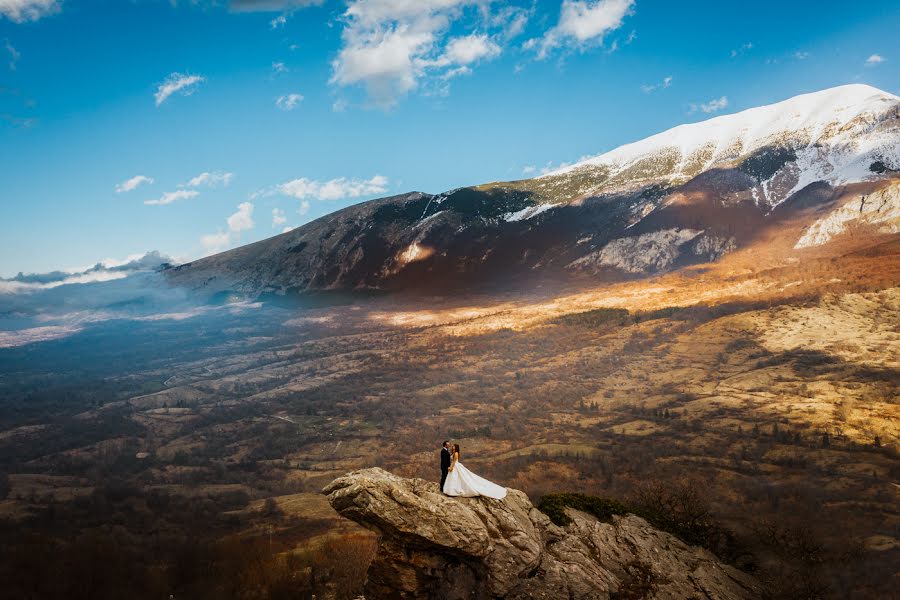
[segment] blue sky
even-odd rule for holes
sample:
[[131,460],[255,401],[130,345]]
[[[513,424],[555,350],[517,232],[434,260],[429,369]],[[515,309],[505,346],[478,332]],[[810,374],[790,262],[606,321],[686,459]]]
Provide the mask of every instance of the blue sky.
[[900,88],[900,3],[788,2],[723,3],[650,0],[206,0],[0,0],[0,276],[78,267],[157,249],[182,261],[267,237],[358,201],[411,190],[434,192],[481,182],[520,178],[678,125],[840,84],[864,82],[896,94]]

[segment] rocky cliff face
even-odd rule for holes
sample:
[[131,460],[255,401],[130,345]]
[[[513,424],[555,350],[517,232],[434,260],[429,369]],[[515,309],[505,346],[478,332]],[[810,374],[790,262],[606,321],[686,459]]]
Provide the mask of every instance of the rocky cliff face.
[[843,233],[855,226],[871,226],[883,233],[900,233],[900,182],[893,182],[869,194],[860,194],[849,197],[843,204],[815,222],[806,230],[795,246],[799,248],[818,246],[827,243],[835,236]]
[[[605,524],[587,515],[572,511],[573,523],[563,529],[555,525],[519,490],[511,490],[503,501],[481,498],[450,498],[440,493],[436,483],[399,477],[375,467],[351,473],[334,481],[322,491],[340,514],[380,534],[380,546],[368,573],[366,597],[372,600],[380,598],[437,598],[450,600],[468,598],[539,598],[604,599],[618,596],[675,599],[746,599],[760,597],[761,589],[752,577],[721,563],[709,552],[686,544],[633,515],[617,517]],[[636,587],[644,591],[635,596]]]

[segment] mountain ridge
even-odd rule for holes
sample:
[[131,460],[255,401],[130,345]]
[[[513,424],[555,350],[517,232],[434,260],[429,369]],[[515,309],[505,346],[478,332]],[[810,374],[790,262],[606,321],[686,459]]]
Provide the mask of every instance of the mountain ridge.
[[[233,291],[250,294],[372,289],[411,289],[427,286],[469,285],[513,277],[589,275],[608,279],[653,274],[693,263],[714,261],[761,238],[762,232],[797,221],[806,229],[827,210],[837,209],[853,199],[844,193],[871,193],[900,176],[900,98],[868,86],[856,84],[795,97],[781,102],[670,129],[558,171],[530,179],[459,188],[439,194],[412,192],[365,202],[332,213],[287,233],[167,270],[170,282],[212,292]],[[800,239],[805,233],[791,230],[788,234]]]

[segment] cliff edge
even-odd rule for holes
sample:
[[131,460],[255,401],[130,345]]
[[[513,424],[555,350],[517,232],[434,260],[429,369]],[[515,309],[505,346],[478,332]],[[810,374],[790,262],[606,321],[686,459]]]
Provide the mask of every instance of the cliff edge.
[[591,516],[571,510],[573,523],[563,528],[552,523],[521,491],[511,489],[504,500],[481,498],[453,498],[442,495],[434,482],[400,477],[376,467],[340,476],[322,491],[340,514],[379,534],[379,548],[368,572],[367,599],[392,598],[476,599],[499,598],[531,599],[544,598],[594,599],[627,598],[728,600],[758,598],[763,591],[752,577],[722,562],[703,548],[692,547],[634,515],[616,516],[609,522],[601,522]]

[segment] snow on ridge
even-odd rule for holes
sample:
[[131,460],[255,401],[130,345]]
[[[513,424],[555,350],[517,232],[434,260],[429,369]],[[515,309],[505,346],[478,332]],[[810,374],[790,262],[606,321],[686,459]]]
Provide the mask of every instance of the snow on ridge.
[[529,206],[518,211],[506,213],[500,218],[508,222],[512,222],[530,219],[556,206],[553,204],[536,204],[538,205]]
[[900,102],[900,98],[865,84],[851,84],[793,97],[778,103],[749,109],[741,112],[712,118],[701,122],[681,125],[633,143],[627,144],[608,152],[540,176],[538,178],[558,176],[586,166],[613,165],[621,169],[641,158],[665,149],[678,150],[682,163],[687,157],[715,145],[714,150],[709,160],[710,164],[729,149],[738,146],[743,154],[777,141],[787,133],[802,132],[808,134],[808,145],[824,136],[841,138],[841,127],[863,115],[878,115]]

